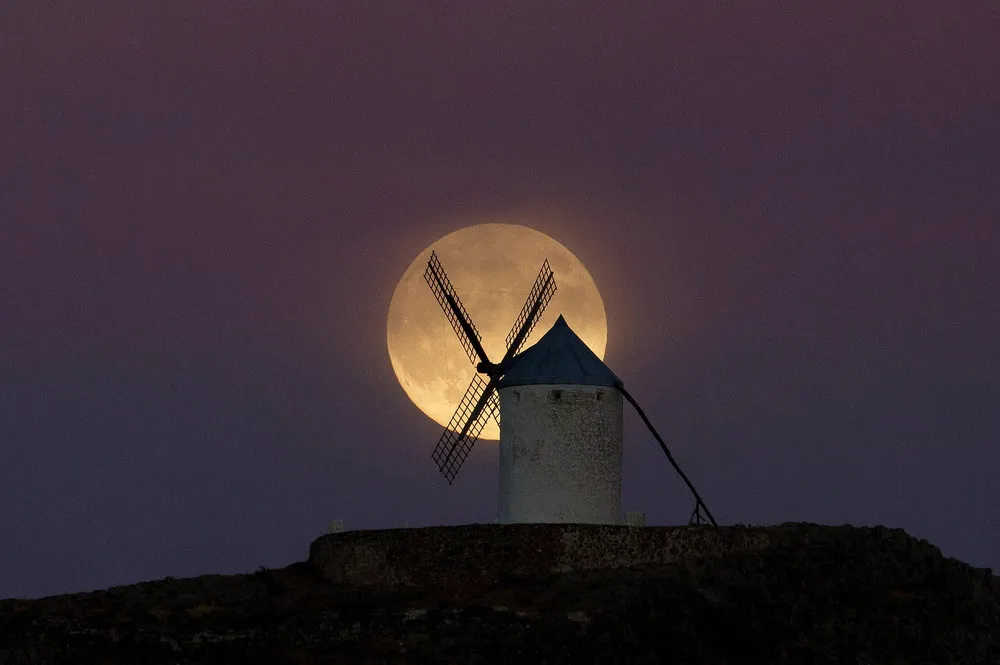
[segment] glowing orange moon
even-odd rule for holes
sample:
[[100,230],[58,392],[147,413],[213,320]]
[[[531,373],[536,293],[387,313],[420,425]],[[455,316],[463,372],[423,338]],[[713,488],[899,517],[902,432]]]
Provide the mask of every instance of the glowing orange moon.
[[[392,366],[402,388],[419,410],[446,427],[476,371],[423,277],[431,251],[435,251],[469,315],[482,336],[482,344],[491,361],[498,362],[506,352],[504,341],[525,301],[544,260],[549,260],[558,289],[522,350],[535,343],[562,314],[572,329],[602,359],[607,344],[607,320],[603,301],[593,279],[579,259],[560,243],[541,232],[520,225],[491,223],[472,226],[448,234],[420,253],[407,268],[394,291],[387,318],[387,345]],[[482,432],[482,439],[499,440],[499,427],[491,420]]]

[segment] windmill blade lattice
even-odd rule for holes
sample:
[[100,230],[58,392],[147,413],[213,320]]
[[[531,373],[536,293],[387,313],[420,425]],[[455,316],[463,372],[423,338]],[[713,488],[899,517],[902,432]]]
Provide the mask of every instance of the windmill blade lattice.
[[476,374],[432,453],[432,457],[447,480],[451,484],[470,452],[490,417],[495,418],[499,423],[499,400],[495,389],[496,379],[491,379],[488,384],[480,375]]
[[[556,285],[553,273],[547,260],[545,260],[525,303],[510,331],[505,339],[505,346],[508,350],[506,356],[512,357],[518,353],[530,335],[545,308],[553,296],[556,290]],[[528,328],[521,337],[516,349],[512,348],[519,331],[527,324]],[[533,307],[536,303],[540,303],[538,307]]]
[[457,335],[471,362],[475,364],[479,361],[489,362],[481,343],[481,336],[460,300],[445,272],[435,252],[432,252],[423,276]]

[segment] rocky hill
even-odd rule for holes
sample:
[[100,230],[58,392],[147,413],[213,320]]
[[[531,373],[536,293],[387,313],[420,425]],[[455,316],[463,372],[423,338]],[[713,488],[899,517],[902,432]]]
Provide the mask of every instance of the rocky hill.
[[575,525],[492,525],[329,534],[313,543],[309,560],[278,570],[261,570],[253,574],[164,580],[36,600],[0,600],[0,665],[19,663],[573,663],[806,663],[1000,663],[1000,581],[990,573],[942,556],[938,549],[899,530],[788,524],[770,527],[606,527]]

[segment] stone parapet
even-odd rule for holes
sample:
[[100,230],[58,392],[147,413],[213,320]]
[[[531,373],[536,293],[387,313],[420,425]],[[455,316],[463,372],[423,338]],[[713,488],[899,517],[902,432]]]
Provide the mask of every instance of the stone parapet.
[[[921,543],[899,529],[839,527],[821,527],[804,523],[763,527],[739,526],[644,527],[566,524],[495,524],[345,532],[325,535],[311,543],[309,561],[328,580],[338,584],[390,587],[404,586],[443,587],[488,585],[519,577],[536,577],[569,572],[671,563],[719,556],[738,551],[796,547],[815,547],[836,537],[840,529],[850,539],[858,539],[859,531],[882,547],[910,548]],[[926,545],[939,557],[936,547]]]

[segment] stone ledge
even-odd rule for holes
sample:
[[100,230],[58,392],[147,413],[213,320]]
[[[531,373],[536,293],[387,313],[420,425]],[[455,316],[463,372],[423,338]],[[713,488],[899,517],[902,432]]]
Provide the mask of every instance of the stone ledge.
[[940,557],[938,549],[915,540],[899,529],[841,527],[795,524],[760,527],[741,526],[643,527],[567,524],[518,524],[510,525],[476,525],[344,532],[326,535],[311,543],[309,561],[325,578],[337,584],[383,587],[435,587],[442,588],[490,585],[512,578],[546,576],[560,573],[670,563],[720,556],[737,551],[818,545],[840,536],[856,538],[860,535],[890,549],[926,547]]

